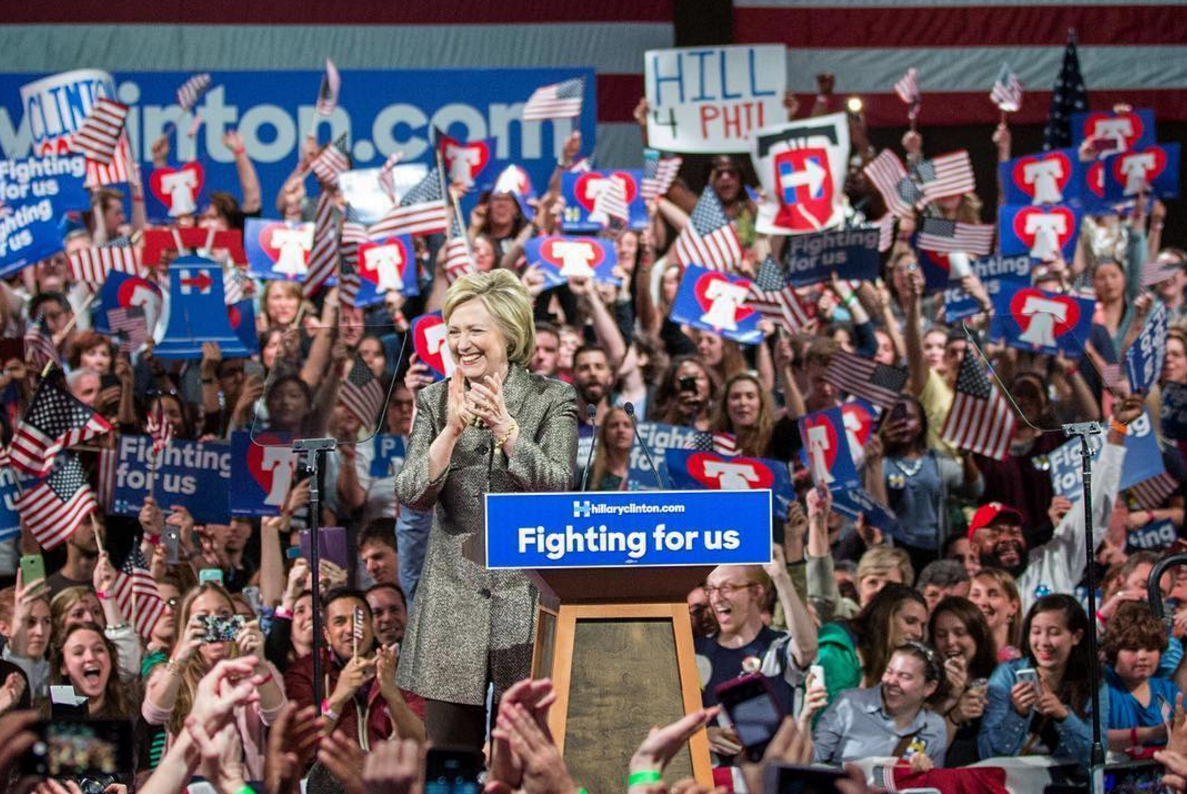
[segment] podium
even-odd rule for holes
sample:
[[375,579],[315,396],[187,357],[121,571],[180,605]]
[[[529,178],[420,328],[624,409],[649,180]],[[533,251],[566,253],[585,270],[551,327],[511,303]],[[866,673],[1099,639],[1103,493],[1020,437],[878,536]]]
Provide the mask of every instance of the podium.
[[[532,678],[552,678],[558,699],[549,712],[549,726],[574,780],[591,792],[624,791],[629,758],[652,727],[667,724],[702,707],[687,595],[716,565],[769,563],[771,540],[771,491],[657,491],[639,492],[487,495],[487,563],[491,568],[517,568],[526,572],[540,591],[532,666]],[[689,775],[710,788],[712,780],[707,733],[701,729],[675,757],[664,776],[669,783]]]

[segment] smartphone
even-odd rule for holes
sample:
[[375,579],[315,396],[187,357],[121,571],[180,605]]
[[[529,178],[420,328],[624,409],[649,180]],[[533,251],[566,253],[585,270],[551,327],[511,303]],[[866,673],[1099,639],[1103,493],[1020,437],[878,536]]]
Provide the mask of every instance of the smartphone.
[[46,575],[44,559],[40,554],[36,555],[23,555],[19,562],[23,586],[27,586],[34,582],[46,579]]
[[221,586],[224,583],[223,570],[214,568],[204,568],[199,571],[199,584],[215,583]]
[[1089,147],[1092,152],[1098,154],[1115,151],[1118,148],[1117,139],[1106,137],[1093,137],[1089,143]]
[[[348,568],[348,559],[346,531],[344,527],[324,527],[319,530],[319,559],[332,562],[346,571]],[[299,556],[310,560],[310,530],[301,530],[298,537],[299,545]]]
[[748,757],[755,761],[761,759],[768,745],[780,726],[785,715],[775,698],[766,677],[761,674],[749,674],[718,685],[715,690],[717,697],[727,712]]
[[261,611],[260,591],[258,587],[252,586],[247,586],[242,588],[242,594],[252,608],[257,617]]
[[199,617],[204,629],[203,642],[208,643],[233,642],[246,621],[242,615],[221,616],[217,615],[204,615]]
[[824,668],[820,665],[814,664],[809,666],[809,672],[814,680],[814,685],[823,686],[827,686]]
[[695,393],[697,390],[697,377],[689,375],[678,378],[678,392],[690,392]]
[[444,747],[431,747],[427,752],[426,763],[425,794],[476,794],[479,790],[478,780],[479,774],[484,768],[484,760],[482,754],[477,751]]
[[180,539],[179,530],[175,527],[166,525],[163,530],[161,538],[161,542],[166,550],[166,564],[171,565],[175,565],[180,563]]
[[1032,668],[1023,668],[1016,671],[1016,678],[1018,682],[1030,683],[1035,688],[1036,694],[1041,694],[1041,687],[1038,674],[1036,670]]
[[764,771],[764,794],[834,794],[840,791],[837,785],[838,781],[845,780],[848,776],[844,770],[826,767],[793,765],[775,761],[768,763]]
[[22,773],[43,777],[77,779],[80,783],[85,779],[130,775],[133,771],[132,742],[133,723],[128,721],[95,719],[60,719],[36,722],[32,729],[37,738],[31,748],[22,758]]

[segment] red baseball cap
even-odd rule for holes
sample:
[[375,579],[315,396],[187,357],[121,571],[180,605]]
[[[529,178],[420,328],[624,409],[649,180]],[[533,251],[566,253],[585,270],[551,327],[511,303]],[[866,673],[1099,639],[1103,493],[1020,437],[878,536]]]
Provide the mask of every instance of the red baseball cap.
[[976,531],[990,525],[1004,515],[1018,523],[1022,522],[1023,516],[1018,510],[999,502],[990,502],[978,508],[974,514],[968,528],[968,536],[970,541]]

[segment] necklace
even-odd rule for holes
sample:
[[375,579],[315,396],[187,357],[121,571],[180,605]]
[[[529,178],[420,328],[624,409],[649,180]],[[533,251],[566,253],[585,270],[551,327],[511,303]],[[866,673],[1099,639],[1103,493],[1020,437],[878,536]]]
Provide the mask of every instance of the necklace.
[[895,460],[894,463],[907,477],[912,477],[916,475],[922,467],[924,460],[922,457],[914,461],[913,465],[900,460]]

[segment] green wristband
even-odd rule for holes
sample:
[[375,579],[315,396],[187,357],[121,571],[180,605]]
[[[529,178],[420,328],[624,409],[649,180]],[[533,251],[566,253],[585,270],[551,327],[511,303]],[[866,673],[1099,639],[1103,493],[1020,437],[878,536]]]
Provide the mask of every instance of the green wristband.
[[249,785],[245,785],[233,794],[256,794],[255,790]]
[[662,780],[662,773],[657,770],[645,770],[631,773],[628,778],[628,787],[632,787],[639,784],[658,782]]

